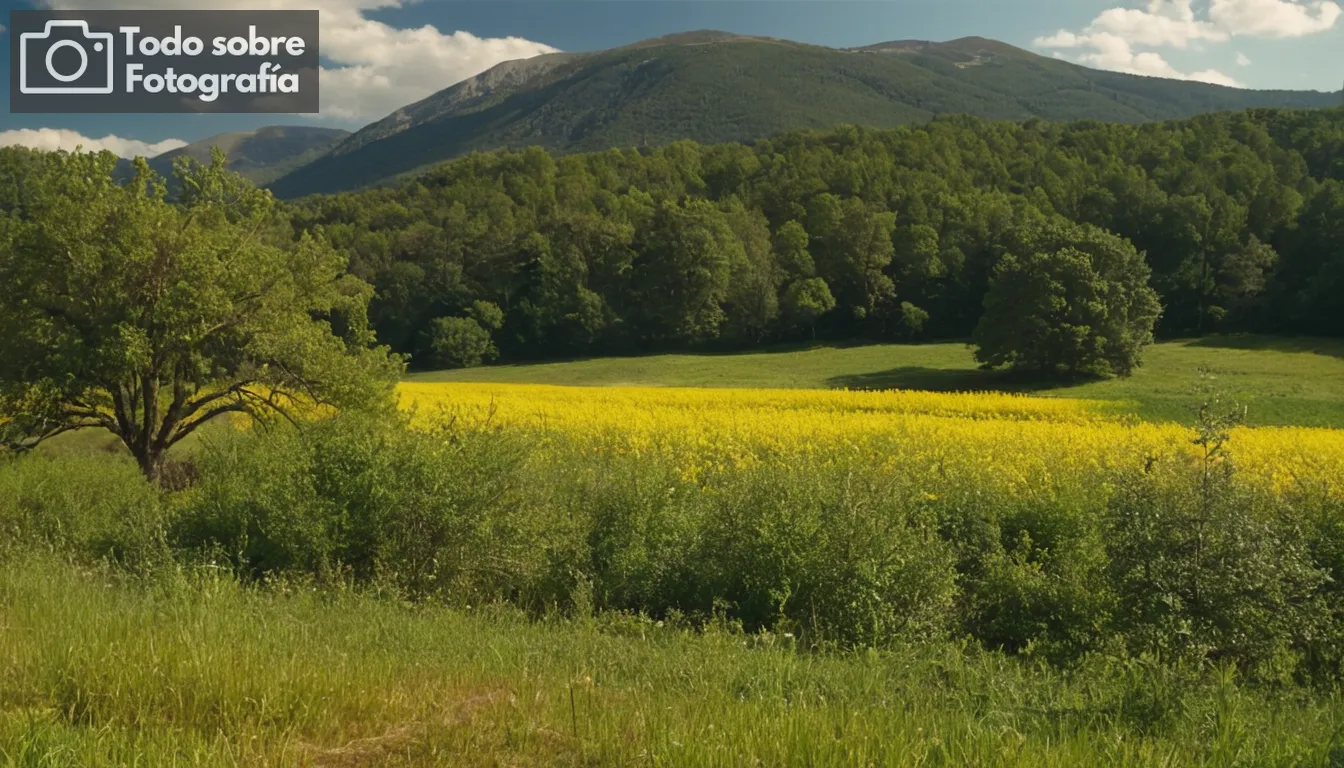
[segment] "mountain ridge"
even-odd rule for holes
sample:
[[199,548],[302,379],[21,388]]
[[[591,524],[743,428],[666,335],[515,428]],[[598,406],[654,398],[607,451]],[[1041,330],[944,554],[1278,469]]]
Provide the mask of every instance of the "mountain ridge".
[[897,40],[844,49],[710,30],[671,34],[601,51],[551,54],[505,62],[429,96],[355,132],[324,155],[273,182],[272,189],[283,198],[378,184],[469,152],[537,145],[558,153],[661,144],[685,138],[707,143],[757,140],[789,129],[828,128],[842,122],[882,128],[924,122],[944,114],[963,113],[987,119],[1046,120],[1098,119],[1113,122],[1139,122],[1187,117],[1202,113],[1256,107],[1322,107],[1338,105],[1341,95],[1315,91],[1253,90],[1095,70],[977,36],[943,42]]

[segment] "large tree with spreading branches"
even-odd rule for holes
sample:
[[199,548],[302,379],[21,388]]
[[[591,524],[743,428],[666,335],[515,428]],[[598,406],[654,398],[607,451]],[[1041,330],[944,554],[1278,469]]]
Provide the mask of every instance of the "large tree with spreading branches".
[[21,452],[64,432],[103,429],[120,438],[150,480],[159,479],[169,450],[206,424],[231,413],[262,419],[297,419],[322,407],[388,407],[401,362],[376,345],[366,317],[371,287],[347,274],[345,260],[317,236],[293,236],[268,194],[227,171],[218,152],[209,166],[182,160],[176,170],[171,200],[165,182],[140,159],[129,178],[110,153],[0,153],[0,166],[22,163],[22,173],[4,174],[12,185],[0,206],[0,444]]

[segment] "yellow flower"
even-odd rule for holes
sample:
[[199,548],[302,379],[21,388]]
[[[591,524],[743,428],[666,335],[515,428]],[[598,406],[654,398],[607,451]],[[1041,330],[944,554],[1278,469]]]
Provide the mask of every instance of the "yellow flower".
[[[914,477],[966,478],[1022,493],[1042,493],[1079,484],[1084,479],[1173,459],[1192,460],[1197,454],[1189,429],[1178,424],[1139,422],[1120,416],[1105,402],[992,393],[958,394],[909,391],[876,392],[622,387],[602,388],[496,384],[404,383],[400,389],[402,402],[422,423],[452,423],[460,430],[485,425],[529,432],[542,452],[663,457],[676,463],[688,481],[764,464],[788,467],[791,460],[810,457],[828,464],[860,460]],[[1338,478],[1344,476],[1344,431],[1300,428],[1235,429],[1228,448],[1241,474],[1279,493],[1298,491],[1341,495]]]

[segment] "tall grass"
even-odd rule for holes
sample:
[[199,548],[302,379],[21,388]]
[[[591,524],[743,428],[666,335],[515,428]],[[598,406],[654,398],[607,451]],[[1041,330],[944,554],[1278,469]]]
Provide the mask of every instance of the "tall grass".
[[1110,465],[1010,487],[969,474],[837,453],[733,465],[688,475],[676,456],[604,452],[518,427],[446,424],[430,430],[348,414],[299,428],[220,433],[196,453],[195,486],[169,495],[149,488],[130,465],[112,457],[26,457],[0,466],[0,758],[18,765],[192,762],[211,764],[797,764],[1338,764],[1344,636],[1344,513],[1339,496],[1306,484],[1294,492],[1242,480],[1219,435],[1207,455]]
[[747,635],[712,626],[699,634],[631,618],[535,620],[500,605],[455,609],[406,604],[354,591],[319,590],[291,584],[249,589],[218,568],[177,569],[142,578],[26,557],[0,565],[0,760],[15,765],[175,764],[444,765],[1151,765],[1330,765],[1341,756],[1336,741],[1344,703],[1333,696],[1245,688],[1228,668],[1197,671],[1139,660],[1124,662],[1097,657],[1069,672],[941,641],[891,650],[825,654],[802,653],[780,635]]
[[166,500],[144,480],[133,461],[121,455],[75,453],[57,456],[38,455],[15,458],[0,455],[0,552],[43,550],[72,555],[88,561],[108,559],[133,567],[152,567],[168,555],[166,538],[169,510]]

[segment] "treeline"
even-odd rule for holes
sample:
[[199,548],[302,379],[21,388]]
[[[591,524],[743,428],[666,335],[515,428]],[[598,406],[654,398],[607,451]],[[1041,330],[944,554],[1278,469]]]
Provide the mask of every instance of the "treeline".
[[[1096,122],[1014,124],[954,116],[922,126],[879,131],[842,126],[829,133],[797,132],[749,145],[677,143],[653,150],[625,149],[556,158],[539,149],[478,154],[445,164],[398,187],[307,198],[287,206],[295,229],[319,231],[350,258],[350,270],[377,288],[370,312],[380,340],[424,365],[468,365],[497,357],[517,359],[702,347],[736,348],[806,338],[883,340],[968,337],[975,331],[996,266],[1024,243],[1041,239],[1022,233],[1074,223],[1093,225],[1130,240],[1144,255],[1163,307],[1157,330],[1162,336],[1236,331],[1344,335],[1337,296],[1344,288],[1344,111],[1254,110],[1137,127]],[[0,204],[13,209],[30,154],[8,149],[0,166]]]
[[1103,228],[1131,240],[1145,255],[1163,305],[1159,335],[1244,331],[1314,334],[1344,334],[1337,296],[1344,287],[1344,111],[1259,110],[1137,126],[1095,122],[1014,124],[954,116],[920,127],[873,131],[843,125],[830,133],[798,132],[746,145],[678,143],[654,150],[625,149],[556,158],[538,149],[474,155],[437,168],[398,187],[307,198],[293,205],[295,226],[319,229],[350,255],[352,270],[378,288],[371,310],[380,339],[424,364],[469,364],[501,352],[508,359],[711,346],[739,347],[799,338],[886,339],[967,337],[976,326],[994,267],[1024,224],[1058,217]]
[[1158,330],[1167,335],[1232,330],[1344,334],[1344,320],[1332,307],[1344,270],[1344,110],[1327,112],[1257,111],[1151,125],[991,123],[968,118],[943,119],[923,127],[876,131],[843,126],[830,133],[792,133],[751,146],[678,143],[652,151],[620,150],[555,158],[539,150],[475,155],[438,168],[400,187],[305,199],[293,207],[297,227],[319,227],[351,256],[352,270],[378,287],[372,310],[381,339],[429,364],[470,364],[499,350],[508,357],[605,353],[716,344],[738,346],[810,336],[883,339],[968,336],[976,326],[993,268],[1023,223],[1053,217],[1096,225],[1130,239],[1146,256],[1165,309]]

